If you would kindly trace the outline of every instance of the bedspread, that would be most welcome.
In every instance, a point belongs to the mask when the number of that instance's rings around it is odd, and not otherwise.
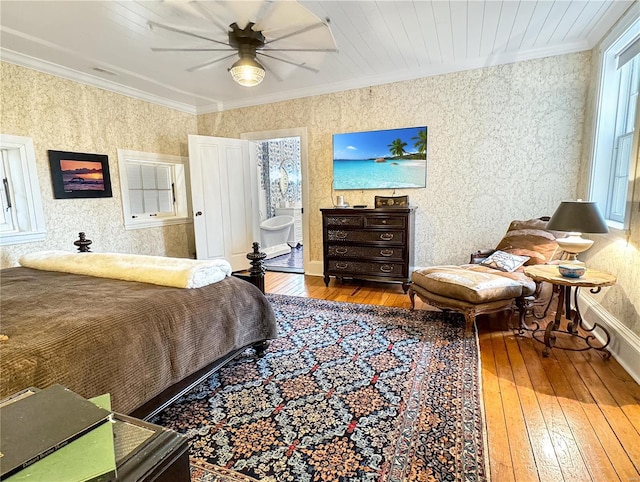
[[[235,349],[277,336],[273,310],[260,290],[247,282],[231,277],[212,285],[194,289],[183,289],[142,283],[31,269],[22,267],[0,270],[1,297],[0,332],[9,338],[0,342],[0,396],[6,396],[30,386],[43,388],[57,382],[87,398],[110,392],[114,411],[129,413],[170,386]]]

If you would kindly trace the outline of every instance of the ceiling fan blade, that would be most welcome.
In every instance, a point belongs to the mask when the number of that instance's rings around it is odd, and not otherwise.
[[[190,2],[190,6],[198,11],[202,15],[220,29],[226,34],[229,30],[228,26],[223,24],[204,7],[204,6],[197,2]]]
[[[278,82],[282,82],[283,79],[271,68],[269,67],[265,64],[261,64],[269,74],[273,76]]]
[[[148,21],[149,28],[160,28],[165,30],[174,32],[193,37],[205,40],[219,44],[229,46],[227,42],[220,41],[203,36],[183,30],[177,28],[162,24],[152,21]]]
[[[233,54],[211,61],[185,69],[189,72],[194,72],[200,70],[201,70],[221,61],[225,60],[236,55],[235,51]]]
[[[223,51],[221,52],[228,51],[235,51],[235,49],[225,48],[227,49],[217,48],[151,48],[152,51],[157,52],[168,52],[177,51],[175,52],[183,51],[187,52],[188,51],[200,51],[204,52]]]
[[[328,52],[337,53],[339,49],[310,49],[298,48],[300,49],[292,48],[284,48],[282,49],[277,48],[273,49],[262,49],[263,52]]]
[[[310,31],[327,25],[323,22],[318,22],[288,34],[275,39],[269,41],[264,44],[268,45],[278,41]]]
[[[278,61],[292,65],[317,73],[320,71],[318,70],[305,65],[304,63],[298,63],[290,61],[276,57],[266,54],[262,51],[257,51],[256,53],[261,56],[267,57]]]

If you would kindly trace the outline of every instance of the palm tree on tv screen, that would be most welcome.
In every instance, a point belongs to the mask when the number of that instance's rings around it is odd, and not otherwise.
[[[403,140],[399,138],[395,140],[390,144],[388,146],[392,155],[395,156],[401,157],[402,155],[406,153],[404,148],[407,146],[407,143],[402,141]]]
[[[410,138],[415,141],[414,146],[418,151],[419,153],[424,154],[426,153],[427,143],[427,131],[425,130],[420,130],[417,136]]]

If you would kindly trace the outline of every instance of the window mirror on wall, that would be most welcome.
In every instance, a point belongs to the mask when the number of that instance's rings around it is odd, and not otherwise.
[[[158,154],[124,150],[118,150],[120,181],[123,202],[124,222],[126,229],[134,229],[190,222],[188,202],[190,197],[187,191],[186,176],[186,170],[187,158],[176,156]]]

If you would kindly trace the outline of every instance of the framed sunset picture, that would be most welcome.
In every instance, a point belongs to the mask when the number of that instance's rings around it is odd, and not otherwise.
[[[54,194],[55,199],[112,197],[112,193],[107,155],[69,152],[48,150]]]

